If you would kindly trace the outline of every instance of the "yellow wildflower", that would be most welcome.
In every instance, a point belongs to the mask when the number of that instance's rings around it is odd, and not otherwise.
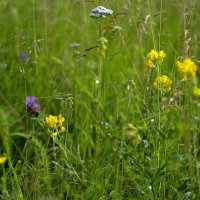
[[[200,96],[200,87],[199,89],[196,85],[193,89],[193,95],[198,96]]]
[[[153,84],[155,89],[159,90],[163,93],[166,93],[170,91],[171,89],[172,80],[168,77],[166,75],[162,75],[162,76],[157,77],[154,82],[154,84]]]
[[[153,62],[149,59],[148,59],[145,64],[146,64],[147,67],[151,68],[155,68],[156,67]]]
[[[195,77],[196,77],[197,66],[196,65],[190,58],[188,58],[184,59],[181,63],[181,61],[177,61],[176,63],[178,71],[180,72],[183,77],[184,80],[193,79]]]
[[[162,49],[160,52],[156,52],[158,51],[152,49],[147,55],[147,59],[145,65],[146,63],[146,66],[150,68],[154,68],[156,67],[154,63],[154,62],[158,60],[158,61],[163,62],[163,60],[166,56],[166,54]]]
[[[162,50],[161,50],[158,55],[159,59],[163,60],[166,56],[166,53]]]
[[[1,156],[0,159],[0,164],[4,164],[6,162],[7,158],[6,156]]]
[[[50,116],[46,117],[46,122],[47,126],[49,126],[51,128],[57,128],[58,118],[57,116],[48,115]]]
[[[56,129],[56,132],[52,133],[52,135],[50,136],[55,137],[57,136],[59,132],[63,132],[61,133],[65,132],[65,126],[64,128],[63,123],[65,120],[64,118],[61,114],[58,116],[49,115],[49,116],[45,118],[45,122],[46,124],[49,128],[53,128],[55,132]]]
[[[148,54],[148,56],[147,54],[148,60],[154,61],[154,60],[158,59],[158,54],[159,56],[158,52],[152,49]]]
[[[62,123],[64,122],[64,118],[60,113],[58,123],[59,123],[59,127],[62,127]]]
[[[65,127],[62,126],[60,130],[61,133],[65,132]]]

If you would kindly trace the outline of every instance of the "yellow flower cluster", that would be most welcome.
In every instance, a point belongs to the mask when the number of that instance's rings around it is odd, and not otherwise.
[[[0,164],[4,164],[6,162],[7,158],[6,156],[2,156],[1,158],[0,156]]]
[[[147,56],[149,60],[153,61],[157,59],[158,59],[158,52],[152,49],[148,54]]]
[[[48,127],[52,128],[56,130],[56,134],[58,132],[63,132],[65,131],[65,127],[63,125],[64,120],[65,120],[63,116],[61,114],[58,116],[49,115],[49,116],[45,118],[45,121]],[[55,134],[54,135],[55,137]]]
[[[197,71],[197,66],[194,61],[193,62],[190,58],[186,58],[182,60],[177,60],[176,65],[177,65],[177,69],[180,73],[183,78],[183,80],[192,80],[193,84],[193,90],[192,92],[194,96],[200,97],[200,87],[198,87],[198,79],[196,75]],[[156,50],[152,49],[147,55],[146,66],[150,68],[154,68],[159,67],[160,63],[162,63],[164,58],[166,57],[166,53],[162,50],[158,52]],[[159,75],[155,80],[153,84],[154,88],[158,90],[163,94],[167,93],[172,90],[171,89],[172,81],[168,76],[164,75]]]
[[[183,61],[179,61],[179,59],[176,63],[178,71],[179,71],[183,78],[183,80],[192,80],[193,82],[193,91],[192,91],[194,96],[200,97],[200,88],[198,86],[198,79],[196,78],[197,66],[190,58],[185,58]]]
[[[199,89],[196,85],[193,89],[193,95],[198,96],[199,98],[200,94],[200,87]]]
[[[155,89],[159,90],[163,93],[167,93],[167,92],[171,91],[172,80],[167,76],[165,75],[161,75],[163,76],[160,76],[155,79],[154,84],[153,84]]]
[[[157,51],[152,49],[147,55],[146,66],[150,68],[154,68],[156,67],[154,62],[157,61],[163,62],[163,60],[166,56],[166,53],[162,50],[158,52]]]
[[[181,63],[181,61],[177,61],[176,63],[178,71],[180,72],[183,77],[184,80],[193,79],[195,77],[196,77],[197,66],[196,65],[190,58],[188,58],[184,59]]]

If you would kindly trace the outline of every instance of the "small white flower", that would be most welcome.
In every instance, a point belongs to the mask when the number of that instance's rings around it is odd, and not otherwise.
[[[100,82],[100,80],[96,79],[96,84],[99,84]]]
[[[169,104],[171,104],[174,100],[174,98],[172,96],[169,100]]]
[[[152,186],[150,185],[148,186],[150,190],[152,190]]]
[[[155,120],[153,118],[150,120],[152,124],[153,123],[154,123]]]
[[[102,18],[106,18],[106,15],[112,15],[113,13],[113,11],[102,6],[99,6],[95,8],[90,12],[89,16],[91,17]]]
[[[80,43],[72,43],[71,42],[70,47],[74,48],[78,48],[80,45]]]

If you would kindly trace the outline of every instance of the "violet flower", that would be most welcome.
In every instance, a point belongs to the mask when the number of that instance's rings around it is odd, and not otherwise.
[[[35,112],[36,113],[40,111],[41,109],[40,103],[39,105],[36,101],[38,99],[34,96],[27,96],[25,102],[27,109],[28,112]]]
[[[27,53],[23,52],[20,52],[19,55],[19,57],[23,59],[24,61],[28,61],[29,57],[28,57]]]

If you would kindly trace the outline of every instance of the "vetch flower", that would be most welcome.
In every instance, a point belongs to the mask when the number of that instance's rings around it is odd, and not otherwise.
[[[196,77],[197,66],[196,65],[190,58],[186,58],[181,62],[182,61],[177,61],[176,63],[178,71],[180,72],[183,77],[184,80],[190,80]]]
[[[162,92],[162,93],[166,93],[170,91],[171,89],[172,81],[168,76],[164,75],[157,77],[154,82],[153,84],[154,88]]]
[[[102,6],[99,6],[95,8],[90,12],[89,16],[91,17],[100,18],[106,18],[106,16],[114,14],[113,13],[113,11]]]
[[[1,156],[0,159],[0,164],[4,164],[6,162],[7,158],[6,156]]]
[[[34,96],[27,96],[25,102],[27,109],[28,112],[35,112],[36,113],[40,111],[41,109],[40,103],[39,105],[36,101],[38,99]]]

